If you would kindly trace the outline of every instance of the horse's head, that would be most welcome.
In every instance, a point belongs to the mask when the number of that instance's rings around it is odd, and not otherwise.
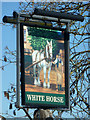
[[[46,57],[52,59],[52,39],[49,43],[47,40],[46,51]]]

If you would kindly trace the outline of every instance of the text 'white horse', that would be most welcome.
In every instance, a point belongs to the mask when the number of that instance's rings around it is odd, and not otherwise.
[[[43,51],[41,50],[42,51],[35,50],[32,54],[32,63],[36,65],[33,66],[34,78],[34,83],[36,86],[40,86],[41,85],[40,80],[40,73],[43,67],[44,75],[44,80],[43,87],[45,88],[47,88],[45,87],[50,88],[50,80],[49,82],[50,78],[50,73],[52,64],[51,59],[52,61],[52,39],[49,43],[47,40],[47,44],[44,50]],[[48,68],[48,81],[46,85],[46,71]],[[37,73],[38,73],[36,78],[36,66],[37,68]],[[47,59],[44,59],[45,58]],[[39,61],[41,62],[38,62]],[[38,64],[35,64],[36,63]]]

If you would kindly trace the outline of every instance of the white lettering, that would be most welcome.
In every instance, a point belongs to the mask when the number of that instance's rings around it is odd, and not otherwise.
[[[28,100],[33,101],[45,101],[45,96],[37,95],[31,95],[27,94],[27,96]]]
[[[58,102],[63,103],[64,102],[63,99],[63,97],[56,97],[50,96],[46,96],[46,101],[49,102],[55,102],[60,103]]]
[[[50,96],[46,96],[46,99],[45,96],[37,95],[31,95],[27,94],[27,97],[28,101],[44,101],[49,102],[60,103],[64,103],[64,98],[62,97]]]
[[[32,101],[35,101],[35,95],[32,95]]]
[[[45,96],[42,96],[42,101],[45,101]]]
[[[48,101],[50,101],[50,97],[48,96],[46,96],[46,101],[50,102]]]
[[[27,96],[28,100],[31,100],[31,95],[26,94],[28,95]]]

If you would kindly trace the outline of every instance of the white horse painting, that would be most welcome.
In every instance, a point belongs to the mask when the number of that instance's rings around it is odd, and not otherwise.
[[[44,74],[44,78],[43,87],[45,88],[47,88],[45,87],[50,88],[50,80],[49,82],[50,78],[50,73],[52,64],[51,59],[52,61],[52,39],[49,43],[47,40],[47,44],[45,48],[45,49],[40,51],[36,50],[32,53],[32,63],[34,64],[33,68],[34,76],[34,85],[39,86],[41,85],[40,80],[40,72],[42,69],[43,67]],[[46,71],[48,68],[48,81],[46,85]],[[38,73],[36,78],[36,66],[37,67],[37,71]],[[47,59],[44,59],[45,58]],[[39,61],[41,62],[38,62]]]

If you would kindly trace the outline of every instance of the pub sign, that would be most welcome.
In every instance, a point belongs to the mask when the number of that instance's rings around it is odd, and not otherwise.
[[[69,107],[69,84],[68,73],[69,69],[68,64],[69,59],[68,55],[69,51],[68,45],[69,41],[68,34],[66,31],[55,30],[47,29],[43,28],[31,27],[27,25],[21,24],[20,27],[20,40],[21,60],[21,87],[22,101],[22,105],[26,107],[35,108],[55,108],[68,109]]]

